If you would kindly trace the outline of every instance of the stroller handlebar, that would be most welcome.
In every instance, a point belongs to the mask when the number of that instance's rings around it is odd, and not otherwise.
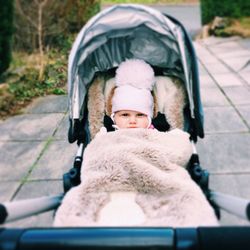
[[[228,249],[226,250],[250,249],[250,227],[218,227],[184,228],[135,228],[54,228],[32,229],[1,229],[0,234],[0,249],[7,250],[51,249],[49,250],[59,249],[63,250],[70,249],[107,249],[146,249],[167,249],[186,250],[190,249],[203,250]]]
[[[250,201],[246,199],[241,198],[219,192],[211,191],[210,194],[210,198],[219,208],[224,210],[237,216],[242,218],[243,219],[250,221]]]
[[[34,215],[54,209],[58,207],[63,197],[62,193],[59,195],[53,196],[49,196],[36,198],[24,200],[16,201],[1,203],[0,206],[0,224],[1,224],[9,222],[27,217]]]

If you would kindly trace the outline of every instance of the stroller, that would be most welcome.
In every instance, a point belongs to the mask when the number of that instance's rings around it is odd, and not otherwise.
[[[220,208],[221,208],[249,220],[250,216],[250,208],[249,201],[215,192],[209,189],[209,173],[200,167],[199,160],[195,147],[198,137],[204,138],[202,104],[200,100],[198,70],[195,54],[192,43],[183,26],[175,19],[150,8],[138,5],[121,4],[104,10],[90,20],[77,36],[69,57],[68,72],[69,114],[69,124],[68,139],[70,143],[77,142],[79,147],[75,159],[73,168],[63,176],[64,189],[65,193],[80,183],[80,174],[83,158],[84,149],[89,143],[94,134],[89,125],[91,114],[88,108],[88,94],[91,84],[100,76],[106,79],[113,78],[116,67],[127,58],[138,58],[147,61],[153,68],[156,75],[176,77],[184,83],[182,87],[185,89],[186,101],[182,111],[183,115],[182,129],[189,133],[193,146],[193,153],[188,166],[188,170],[192,178],[200,187],[215,210],[219,218]],[[237,244],[249,248],[249,228],[219,228],[192,228],[188,229],[180,228],[175,229],[153,228],[131,228],[53,229],[3,229],[0,234],[0,242],[1,248],[6,249],[10,246],[14,249],[24,249],[37,247],[55,249],[59,247],[63,249],[71,249],[83,247],[118,247],[136,248],[169,247],[169,249],[218,249],[218,239],[225,237],[219,248],[237,249],[232,243],[237,238]],[[39,198],[35,200],[17,202],[13,204],[4,204],[0,205],[2,223],[50,210],[59,206],[63,195]],[[159,109],[158,115],[153,123],[161,132],[166,130],[163,120],[164,110]],[[101,111],[100,124],[108,127],[109,121],[108,117]]]

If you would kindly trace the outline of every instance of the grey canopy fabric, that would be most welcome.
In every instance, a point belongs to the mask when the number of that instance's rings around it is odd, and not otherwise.
[[[68,84],[70,115],[70,119],[74,120],[83,118],[83,111],[85,103],[85,98],[88,86],[91,82],[96,72],[103,72],[118,66],[124,60],[130,58],[138,58],[144,60],[153,66],[162,68],[163,74],[177,76],[182,79],[185,83],[188,96],[191,117],[195,117],[194,109],[193,90],[193,76],[191,68],[190,54],[185,44],[185,40],[182,29],[179,25],[175,23],[158,11],[145,6],[133,4],[121,4],[105,9],[91,19],[82,29],[78,35],[74,43],[69,57],[68,72]]]

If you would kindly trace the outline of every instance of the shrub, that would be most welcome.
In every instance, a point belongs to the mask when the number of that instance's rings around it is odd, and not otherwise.
[[[24,53],[16,54],[15,52],[13,57],[14,59],[11,65],[12,71],[5,77],[8,83],[0,85],[0,118],[5,118],[11,115],[19,113],[23,107],[27,106],[33,99],[40,96],[44,96],[50,94],[55,94],[57,95],[66,94],[67,66],[67,61],[66,59],[67,55],[58,50],[51,50],[48,54],[48,62],[46,65],[44,73],[44,78],[41,82],[39,79],[39,70],[35,67],[35,63],[31,64],[31,62],[28,65],[27,61],[29,61],[29,55],[25,55]],[[34,61],[36,56],[33,56],[31,61]],[[27,63],[27,65],[24,65],[24,62]]]
[[[242,0],[236,0],[232,1],[226,0],[201,0],[200,2],[201,6],[202,20],[202,24],[206,24],[210,22],[214,19],[215,16],[228,17],[237,18],[250,16],[250,1]]]
[[[9,1],[4,0],[0,0],[0,51],[0,75],[8,68],[11,60],[11,41],[13,29],[13,0],[7,0]]]

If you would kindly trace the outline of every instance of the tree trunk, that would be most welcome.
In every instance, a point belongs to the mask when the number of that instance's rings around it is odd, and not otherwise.
[[[39,47],[40,61],[39,80],[40,82],[43,78],[45,66],[44,52],[43,39],[43,9],[46,4],[47,4],[47,0],[45,0],[40,3],[39,2],[38,9],[38,43]]]

